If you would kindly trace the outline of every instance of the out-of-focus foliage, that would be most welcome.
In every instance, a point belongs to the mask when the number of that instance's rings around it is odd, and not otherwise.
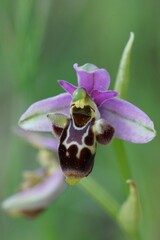
[[[65,79],[76,84],[75,73],[71,65],[76,62],[80,65],[90,62],[100,67],[107,68],[111,76],[113,88],[122,51],[132,30],[136,34],[131,59],[131,72],[128,99],[146,112],[155,122],[155,127],[158,133],[160,128],[159,117],[160,113],[159,109],[160,65],[160,2],[155,0],[129,1],[104,0],[100,1],[90,0],[48,0],[44,1],[40,0],[0,0],[0,107],[1,111],[0,124],[1,129],[0,144],[1,159],[0,164],[0,201],[14,192],[21,179],[21,171],[26,168],[32,169],[37,165],[32,159],[35,153],[29,146],[12,134],[11,128],[16,125],[19,117],[31,103],[44,98],[52,96],[63,90],[57,84],[56,79]],[[0,231],[2,240],[37,239],[75,240],[124,239],[117,228],[95,203],[77,187],[69,187],[53,205],[37,219],[31,220],[10,218],[2,210],[0,214]],[[152,239],[159,240],[160,236],[159,226],[160,222],[160,212],[159,208],[160,194],[159,186],[160,152],[160,143],[158,137],[147,145],[137,145],[129,143],[124,143],[126,148],[134,178],[140,198],[143,214],[140,229],[143,239],[148,240]],[[94,170],[92,176],[98,179],[120,202],[124,202],[124,195],[122,191],[122,184],[116,160],[113,147],[110,145],[106,147],[98,146]]]

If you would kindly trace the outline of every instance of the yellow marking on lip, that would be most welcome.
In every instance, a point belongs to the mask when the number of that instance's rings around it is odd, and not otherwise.
[[[73,186],[79,183],[80,179],[80,178],[73,176],[67,176],[65,179],[66,183],[71,186]]]

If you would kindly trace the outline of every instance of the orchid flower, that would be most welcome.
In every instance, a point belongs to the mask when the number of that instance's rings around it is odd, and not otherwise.
[[[153,123],[149,117],[144,112],[134,105],[122,99],[118,98],[118,92],[108,90],[110,83],[110,77],[107,71],[103,68],[99,68],[92,64],[86,64],[79,67],[78,64],[74,64],[74,68],[76,72],[78,80],[78,87],[75,86],[63,80],[58,81],[59,85],[68,93],[63,93],[53,97],[39,101],[30,106],[26,112],[21,117],[19,121],[20,127],[26,130],[52,132],[59,139],[58,154],[61,167],[68,183],[72,185],[76,184],[80,179],[88,175],[92,171],[97,142],[101,144],[106,144],[110,142],[113,137],[140,144],[150,142],[155,136],[155,132]]]
[[[46,209],[49,204],[61,193],[64,188],[64,177],[57,161],[57,141],[55,138],[47,136],[43,136],[36,133],[30,132],[25,131],[17,128],[16,133],[17,134],[39,149],[38,158],[39,164],[40,162],[41,167],[33,171],[25,171],[23,174],[23,181],[20,186],[19,191],[12,196],[8,197],[2,204],[2,208],[11,214],[15,216],[19,216],[34,217],[41,213],[42,211]]]

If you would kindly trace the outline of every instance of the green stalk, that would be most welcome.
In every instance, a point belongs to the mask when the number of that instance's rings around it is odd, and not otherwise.
[[[110,217],[114,220],[116,220],[118,211],[120,206],[118,202],[113,198],[111,194],[106,191],[99,183],[90,176],[88,178],[81,180],[79,184],[82,188],[84,190],[101,206]]]
[[[126,45],[122,54],[122,55],[119,66],[114,89],[119,93],[119,97],[123,98],[127,98],[126,97],[128,90],[129,79],[130,71],[130,64],[131,52],[134,40],[134,34],[132,31],[130,34],[130,37]]]
[[[123,51],[119,66],[116,80],[114,90],[118,92],[119,93],[119,97],[126,98],[128,87],[129,82],[130,62],[131,52],[134,40],[134,33],[131,32],[130,35],[129,39]],[[113,144],[117,158],[120,171],[120,172],[124,186],[125,192],[127,191],[127,188],[125,183],[127,179],[131,179],[133,177],[132,176],[128,161],[124,146],[123,142],[121,140],[117,139],[115,139]]]
[[[128,187],[126,183],[127,178],[128,179],[132,179],[132,175],[129,164],[127,156],[125,149],[124,144],[121,140],[117,139],[114,139],[113,146],[114,147],[117,160],[122,180],[124,187],[125,192],[127,195],[128,191]]]
[[[95,200],[99,205],[111,218],[117,225],[122,232],[127,238],[129,240],[140,240],[140,236],[138,231],[136,234],[132,234],[126,231],[121,224],[118,218],[117,217],[119,212],[120,206],[120,205],[110,193],[105,189],[95,180],[90,176],[88,178],[84,179],[81,180],[79,184],[80,187],[91,196],[91,198]]]

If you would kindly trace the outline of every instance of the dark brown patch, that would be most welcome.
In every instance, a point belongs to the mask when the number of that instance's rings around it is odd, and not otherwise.
[[[111,125],[107,124],[103,133],[102,134],[98,134],[96,137],[96,140],[101,144],[108,144],[112,139],[115,131],[113,127]]]
[[[91,118],[91,110],[90,106],[86,106],[82,109],[83,108],[79,108],[73,107],[72,112],[73,110],[73,118],[76,126],[78,127],[82,127],[87,124],[87,123]]]
[[[62,169],[64,173],[64,175],[68,176],[83,177],[88,175],[91,171],[93,167],[94,162],[94,158],[95,154],[92,154],[88,148],[83,148],[80,154],[80,158],[76,158],[78,157],[76,155],[78,151],[78,147],[75,145],[74,144],[70,146],[68,150],[66,148],[63,144],[61,144],[58,149],[60,164]]]
[[[69,127],[69,120],[68,123],[63,130],[61,136],[60,142],[62,142],[66,139],[67,135],[68,125]]]
[[[87,146],[92,146],[94,143],[94,135],[93,130],[94,129],[90,128],[88,134],[85,138],[84,141]]]
[[[61,135],[63,131],[63,128],[57,127],[56,125],[52,125],[53,131],[53,132],[56,136],[57,137],[59,138]]]
[[[91,172],[93,168],[94,162],[95,152],[93,155],[91,152],[88,148],[83,148],[81,152],[80,157],[81,161],[83,162],[84,170],[87,174],[86,176],[88,176],[90,172]]]
[[[36,210],[23,210],[22,213],[23,215],[29,218],[33,218],[36,217],[44,211],[46,209],[38,209]]]

